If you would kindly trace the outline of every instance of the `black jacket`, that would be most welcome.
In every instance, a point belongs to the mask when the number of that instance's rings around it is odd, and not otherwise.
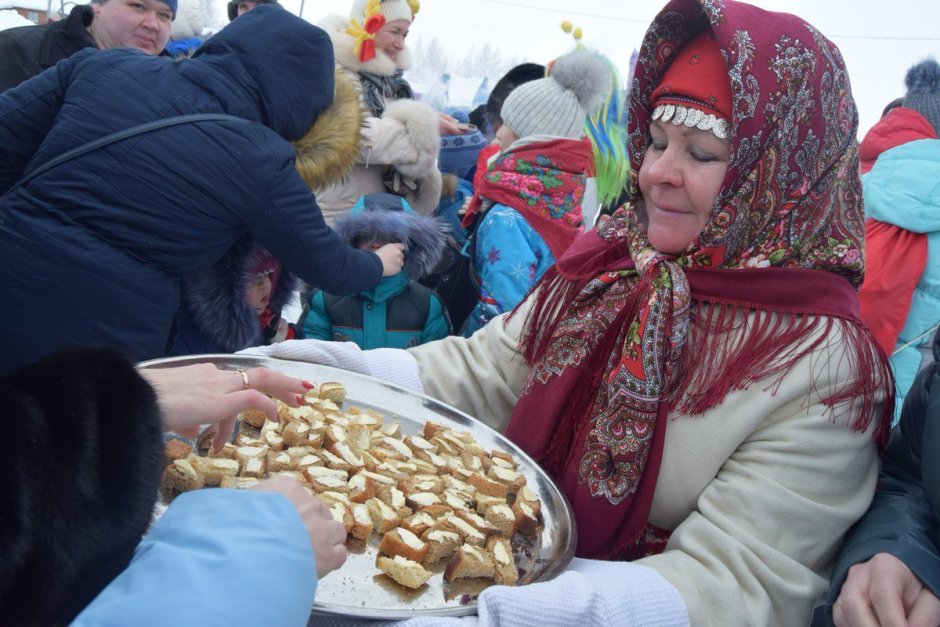
[[[271,252],[288,272],[331,293],[348,294],[371,288],[381,279],[382,263],[374,253],[349,247],[326,225],[314,196],[296,170],[293,140],[302,139],[333,101],[335,65],[327,34],[276,5],[263,5],[240,17],[205,43],[193,58],[176,61],[127,49],[81,51],[26,83],[0,94],[0,194],[10,189],[23,175],[65,151],[111,133],[144,123],[186,113],[225,113],[243,119],[172,126],[97,149],[47,171],[0,199],[0,271],[5,289],[0,301],[0,373],[68,347],[103,345],[121,347],[138,360],[164,356],[172,335],[182,279],[215,264],[247,234]]]
[[[67,58],[86,47],[96,47],[94,40],[86,29],[92,22],[94,15],[91,5],[75,5],[66,19],[37,26],[28,26],[13,28],[0,32],[0,92],[11,88],[53,66],[60,60]]]
[[[826,624],[831,624],[831,605],[837,600],[850,566],[870,560],[876,553],[889,553],[901,560],[936,595],[940,598],[940,547],[938,535],[940,516],[940,397],[940,334],[933,343],[935,362],[919,374],[904,403],[899,423],[892,432],[891,439],[882,459],[882,468],[874,499],[867,513],[849,532],[835,566],[825,609]]]

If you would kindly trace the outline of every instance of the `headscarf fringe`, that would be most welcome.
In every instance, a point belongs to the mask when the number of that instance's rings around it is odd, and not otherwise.
[[[558,305],[571,302],[581,290],[583,286],[580,282],[571,281],[559,273],[556,265],[552,265],[543,275],[532,289],[529,296],[533,304],[524,322],[524,330],[518,345],[522,351],[526,364],[531,367],[547,353],[556,327],[564,318],[567,312]],[[508,315],[509,320],[519,313],[519,306]]]
[[[882,399],[885,389],[893,390],[890,368],[868,329],[854,321],[822,315],[792,314],[756,309],[749,309],[727,303],[699,301],[699,305],[693,308],[688,344],[693,349],[684,351],[670,393],[670,409],[686,415],[700,415],[720,404],[728,393],[745,389],[759,382],[773,380],[769,387],[774,392],[789,372],[805,357],[813,358],[811,369],[813,382],[837,380],[835,373],[844,368],[852,369],[844,386],[833,390],[810,389],[830,410],[830,419],[834,421],[848,414],[855,414],[850,426],[857,431],[865,433],[876,420],[873,438],[881,446],[886,445],[894,403],[892,398]],[[840,359],[832,359],[834,354],[842,354]]]

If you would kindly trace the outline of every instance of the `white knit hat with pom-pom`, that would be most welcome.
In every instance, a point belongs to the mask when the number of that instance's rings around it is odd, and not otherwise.
[[[611,86],[610,68],[606,60],[599,54],[583,49],[578,49],[557,59],[552,66],[548,77],[523,84],[511,92],[504,103],[500,114],[504,122],[518,138],[540,135],[578,139],[584,135],[584,127],[587,115],[602,102]]]

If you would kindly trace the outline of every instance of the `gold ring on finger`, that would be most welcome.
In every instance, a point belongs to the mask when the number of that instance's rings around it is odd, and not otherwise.
[[[250,387],[248,373],[245,369],[237,369],[236,371],[240,376],[242,380],[243,385],[243,389],[249,389]]]

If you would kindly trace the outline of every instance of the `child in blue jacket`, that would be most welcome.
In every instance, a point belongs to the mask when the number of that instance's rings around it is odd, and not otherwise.
[[[588,136],[589,121],[606,101],[617,98],[611,66],[604,57],[583,48],[556,59],[547,78],[527,82],[512,91],[501,107],[503,123],[495,134],[501,151],[491,159],[468,207],[464,225],[471,224],[473,269],[478,279],[480,295],[461,332],[468,337],[497,315],[512,310],[583,229],[582,208],[588,179],[595,170],[596,129]]]
[[[352,246],[373,251],[387,243],[402,242],[405,247],[405,261],[403,271],[393,276],[384,277],[375,288],[344,297],[317,291],[309,299],[307,312],[302,322],[304,338],[354,342],[363,349],[386,348],[408,348],[448,336],[451,332],[451,324],[442,300],[434,291],[418,283],[417,279],[431,272],[440,261],[445,244],[446,228],[437,218],[416,214],[404,198],[392,194],[370,194],[362,197],[351,211],[337,219],[335,227],[339,235]]]

